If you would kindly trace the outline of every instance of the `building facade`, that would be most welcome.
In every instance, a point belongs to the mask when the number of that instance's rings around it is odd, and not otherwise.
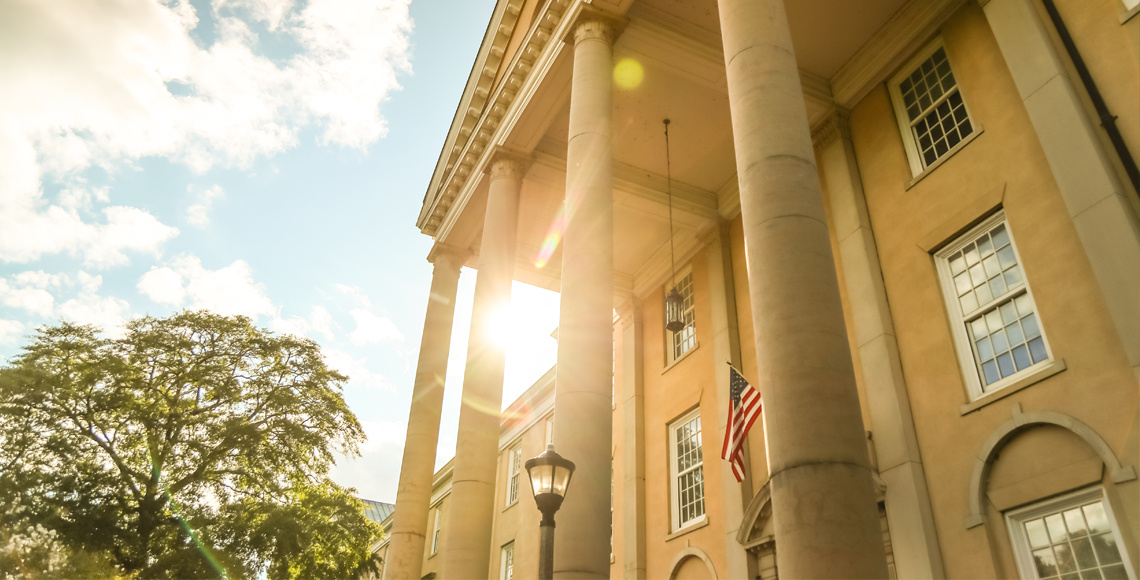
[[[579,468],[558,521],[557,578],[693,578],[864,577],[935,578],[1132,578],[1140,561],[1140,177],[1140,19],[1136,0],[881,0],[819,4],[770,0],[499,0],[416,223],[437,242],[429,258],[435,266],[397,503],[385,549],[385,578],[535,576],[538,515],[518,465],[551,442]],[[509,296],[511,279],[561,291],[558,367],[499,417],[504,354],[482,337],[491,312]],[[479,270],[456,458],[442,474],[432,474],[456,280],[463,265]],[[764,413],[747,440],[745,481],[737,482],[720,453],[728,404],[728,361],[763,393]],[[665,296],[675,287],[682,296],[684,329],[665,330]],[[670,119],[667,158],[663,119]]]

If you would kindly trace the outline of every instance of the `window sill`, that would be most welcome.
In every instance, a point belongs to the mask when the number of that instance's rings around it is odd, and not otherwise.
[[[1123,24],[1127,22],[1139,13],[1140,13],[1140,5],[1125,10],[1120,16],[1120,23]]]
[[[916,184],[943,164],[984,132],[984,128],[978,124],[975,131],[952,148],[945,154],[912,178],[905,184],[904,191],[910,190]]]
[[[665,541],[667,542],[701,528],[708,526],[709,522],[707,514],[705,514],[680,529],[669,534],[665,537]]]
[[[517,499],[515,501],[509,504],[502,508],[501,512],[505,512],[509,509],[515,506],[519,503]]]
[[[960,407],[960,414],[965,415],[1032,385],[1061,372],[1067,369],[1064,359],[1054,359],[1022,378],[1010,384]]]
[[[701,343],[696,342],[693,347],[683,354],[678,358],[667,364],[660,372],[663,374],[667,372],[671,369],[678,364],[683,361],[699,349]]]

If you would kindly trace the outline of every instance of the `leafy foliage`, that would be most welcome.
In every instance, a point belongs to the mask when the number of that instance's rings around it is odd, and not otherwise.
[[[290,336],[277,336],[254,326],[245,317],[224,317],[204,312],[184,312],[165,319],[147,317],[130,322],[124,339],[101,339],[91,327],[67,324],[40,329],[21,355],[0,371],[0,506],[21,506],[28,526],[40,526],[78,553],[107,555],[124,574],[145,577],[252,577],[265,572],[271,578],[345,578],[370,563],[370,548],[380,529],[363,514],[363,504],[327,478],[336,452],[355,456],[365,433],[340,393],[346,377],[326,367],[315,342]],[[9,520],[0,529],[13,529]]]

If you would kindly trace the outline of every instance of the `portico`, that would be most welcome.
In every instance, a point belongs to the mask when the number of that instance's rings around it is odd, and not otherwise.
[[[877,191],[926,187],[927,196],[899,197],[929,213],[973,211],[947,225],[922,225],[939,235],[930,243],[873,227],[855,142],[875,156],[904,153],[885,84],[953,17],[984,47],[986,21],[965,0],[874,0],[834,3],[827,11],[789,0],[499,0],[430,184],[416,225],[436,241],[433,295],[452,296],[459,263],[478,269],[470,347],[462,389],[463,404],[440,575],[446,579],[485,577],[498,569],[507,549],[491,531],[504,511],[493,491],[502,478],[500,420],[504,354],[485,337],[486,316],[509,298],[512,279],[561,292],[559,348],[554,388],[553,443],[577,468],[572,489],[558,515],[556,578],[645,578],[665,562],[698,576],[705,565],[728,577],[795,577],[887,577],[884,535],[897,576],[936,578],[946,574],[912,397],[884,277],[908,288],[931,282],[934,253],[951,238],[1002,207],[990,193],[964,210],[936,195],[955,186],[910,173],[906,157],[874,165]],[[452,315],[433,303],[428,312],[413,405],[386,578],[420,578],[433,450],[439,419],[437,381],[449,345],[437,336]],[[763,394],[765,420],[751,432],[746,462],[750,478],[738,484],[717,456],[728,402],[725,360],[739,367]],[[678,348],[660,320],[664,293],[686,279],[695,323],[691,341]],[[1113,239],[1088,250],[1095,275],[1126,287],[1125,275],[1106,267]],[[682,472],[703,486],[698,504],[678,488]],[[1016,55],[1021,40],[998,28],[1002,52]],[[672,160],[669,182],[661,120],[669,117]],[[1045,141],[1050,164],[1062,158],[1068,140]],[[892,275],[879,259],[883,238],[895,249]],[[681,466],[679,432],[698,448]],[[1003,395],[959,407],[964,416]],[[1084,225],[1077,220],[1082,241],[1103,229]],[[952,364],[917,376],[945,377]],[[1001,84],[992,75],[968,90]],[[996,21],[1001,14],[993,1],[984,16]],[[1109,299],[1112,313],[1135,306]],[[691,509],[683,518],[673,513],[681,500]],[[945,316],[927,307],[919,319]],[[1133,218],[1118,211],[1117,226]],[[851,136],[859,121],[863,141]]]

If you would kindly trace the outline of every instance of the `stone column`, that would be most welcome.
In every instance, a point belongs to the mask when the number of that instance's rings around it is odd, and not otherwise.
[[[861,415],[807,117],[783,0],[718,0],[738,174],[758,366],[757,382],[764,400],[776,550],[781,576],[792,578],[886,578],[887,570]]]
[[[1130,202],[1124,197],[1126,189],[1113,168],[1094,125],[1085,111],[1071,78],[1037,12],[1028,0],[993,0],[981,2],[993,33],[1019,92],[1086,253],[1135,374],[1140,380],[1140,222]]]
[[[922,461],[876,246],[849,131],[847,112],[839,110],[814,129],[813,138],[820,152],[819,159],[839,248],[848,300],[870,414],[872,437],[880,475],[886,485],[885,504],[897,576],[901,578],[945,578]]]
[[[559,453],[576,463],[577,469],[559,515],[554,570],[555,578],[608,578],[610,562],[610,499],[612,420],[613,246],[612,135],[612,45],[616,31],[611,21],[587,14],[573,27],[574,57],[570,107],[565,208],[567,223],[564,236],[560,296],[559,347],[557,357],[554,442]]]
[[[733,273],[727,228],[727,223],[721,221],[702,235],[707,267],[708,290],[711,316],[708,324],[712,337],[714,390],[717,409],[716,438],[705,443],[711,461],[724,441],[728,414],[731,405],[729,389],[730,371],[727,361],[740,370],[741,355]],[[749,460],[748,444],[746,440],[744,456],[746,476],[744,482],[737,482],[729,462],[715,458],[719,465],[725,518],[721,525],[725,540],[727,563],[727,577],[732,578],[754,578],[757,574],[756,559],[745,550],[737,540],[738,530],[742,522],[745,509],[752,498],[754,477],[757,473]],[[758,421],[751,430],[748,439],[754,441],[763,439],[763,421]],[[766,475],[766,466],[760,466],[760,482]]]
[[[437,447],[447,362],[449,354],[458,279],[461,267],[467,256],[467,251],[436,244],[427,257],[434,267],[410,409],[390,542],[385,558],[386,577],[398,580],[420,578],[428,518],[428,509],[433,481],[433,470]]]
[[[459,423],[448,520],[444,533],[447,538],[447,548],[443,553],[441,573],[442,578],[459,580],[487,577],[489,571],[495,497],[495,484],[505,359],[505,348],[492,337],[493,317],[510,304],[515,254],[520,185],[527,166],[524,160],[499,153],[491,162],[488,170],[489,190],[480,251]]]
[[[623,474],[621,474],[623,498],[623,548],[622,577],[628,580],[642,580],[646,578],[647,570],[646,550],[645,451],[644,400],[643,331],[641,301],[631,296],[617,307],[621,321],[622,375],[622,442]]]

